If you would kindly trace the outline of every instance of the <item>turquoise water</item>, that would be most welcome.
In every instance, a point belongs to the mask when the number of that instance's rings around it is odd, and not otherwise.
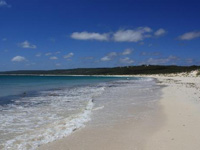
[[[155,108],[153,104],[160,94],[159,89],[154,79],[148,78],[133,78],[122,77],[76,76],[0,76],[0,149],[5,150],[35,150],[38,146],[60,139],[69,135],[78,129],[92,125],[96,126],[109,125],[119,120],[127,120],[134,117],[139,118],[147,117],[150,112]],[[130,113],[130,110],[135,110],[134,113]]]
[[[36,91],[41,90],[52,89],[68,87],[73,86],[80,86],[92,84],[96,84],[102,82],[112,81],[115,80],[120,79],[122,78],[114,77],[103,77],[85,76],[0,76],[0,98],[6,96],[22,94],[25,92]],[[0,100],[1,102],[1,98]]]
[[[84,123],[90,120],[91,113],[95,104],[94,99],[100,96],[109,88],[121,84],[119,81],[127,80],[127,78],[113,77],[76,76],[0,76],[0,149],[11,150],[19,150],[34,149],[40,145],[46,143],[62,138],[70,134],[75,130],[84,126]],[[131,80],[137,80],[137,78],[131,78]]]

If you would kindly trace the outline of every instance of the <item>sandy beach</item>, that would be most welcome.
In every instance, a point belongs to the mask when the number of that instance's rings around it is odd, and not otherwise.
[[[163,97],[160,102],[161,107],[162,106],[163,110],[162,110],[165,116],[165,122],[162,127],[155,132],[147,141],[145,145],[145,149],[156,150],[187,150],[191,149],[194,150],[198,150],[200,147],[199,138],[200,140],[200,108],[200,77],[156,77],[164,84],[168,86],[163,89]]]
[[[200,0],[47,0],[0,0],[0,133],[0,150],[200,150],[200,24]]]
[[[181,74],[179,75],[153,75],[148,77],[156,78],[158,81],[156,83],[162,86],[162,94],[160,100],[156,104],[156,110],[149,112],[148,117],[144,117],[141,119],[130,119],[123,122],[119,121],[109,126],[86,126],[86,127],[76,131],[71,135],[67,137],[48,144],[42,146],[37,149],[42,150],[110,150],[199,150],[200,146],[200,77],[195,77],[193,74],[185,76]],[[135,110],[130,110],[130,113],[135,113]],[[144,107],[139,109],[145,109]]]

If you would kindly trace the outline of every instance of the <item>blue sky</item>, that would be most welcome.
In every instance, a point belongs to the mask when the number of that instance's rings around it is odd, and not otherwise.
[[[183,0],[106,0],[20,0],[0,0],[0,71],[8,70],[37,69],[59,69],[97,67],[109,67],[133,65],[148,64],[173,65],[200,65],[200,2],[196,0],[185,1]]]

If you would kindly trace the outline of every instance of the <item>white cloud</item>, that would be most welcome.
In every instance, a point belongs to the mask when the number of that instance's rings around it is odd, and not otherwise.
[[[50,53],[46,53],[45,56],[49,56],[53,54],[49,52]]]
[[[74,52],[73,54],[72,52],[64,56],[65,59],[68,59],[74,56]]]
[[[27,63],[26,66],[29,66],[36,65],[36,63]]]
[[[160,65],[170,63],[171,64],[179,60],[179,58],[175,56],[171,56],[173,55],[170,56],[166,58],[150,58],[144,63],[147,64],[156,65]]]
[[[154,35],[158,37],[159,36],[161,36],[167,33],[166,32],[163,28],[161,28],[157,30],[154,34]]]
[[[7,5],[7,2],[3,0],[0,1],[0,6],[4,6]]]
[[[0,7],[11,7],[11,5],[8,5],[6,1],[4,0],[0,0]]]
[[[107,41],[124,42],[140,42],[140,44],[145,44],[141,42],[144,40],[144,39],[153,37],[153,34],[158,37],[163,35],[166,34],[166,30],[165,30],[162,28],[158,29],[155,33],[151,33],[154,31],[149,27],[139,27],[135,29],[122,29],[117,31],[113,33],[105,33],[89,32],[86,31],[82,32],[75,32],[71,34],[71,38],[79,40],[90,40]]]
[[[111,52],[109,53],[105,56],[100,59],[102,61],[110,61],[114,59],[118,56],[122,55],[126,56],[124,55],[130,55],[131,54],[133,50],[129,49],[125,49],[122,53]],[[120,59],[120,62],[125,63],[132,63],[133,62],[130,58],[126,57],[127,58]]]
[[[101,58],[101,61],[110,61],[112,59],[107,56],[105,56]]]
[[[113,59],[117,56],[117,53],[116,52],[112,52],[110,53],[105,56],[101,58],[101,61],[109,61]]]
[[[55,56],[50,57],[49,59],[53,60],[57,60],[58,58]]]
[[[80,59],[87,60],[93,60],[95,58],[93,57],[83,57]]]
[[[148,55],[148,53],[146,52],[141,52],[141,55],[144,56]]]
[[[60,54],[62,52],[58,51],[56,52],[54,53],[56,54]]]
[[[133,60],[128,57],[124,57],[126,58],[121,58],[120,61],[120,63],[126,64],[130,64],[134,63],[134,60]]]
[[[54,38],[49,38],[50,41],[54,43],[55,41],[56,43],[56,39]]]
[[[144,42],[140,42],[139,45],[144,45],[145,43]]]
[[[153,45],[151,42],[148,46],[148,47],[152,47]]]
[[[12,58],[11,61],[16,62],[21,62],[26,60],[26,58],[21,56],[16,56]]]
[[[144,56],[158,56],[162,54],[159,52],[141,52],[141,55]]]
[[[54,64],[58,67],[62,65],[59,63]]]
[[[7,38],[3,38],[2,41],[7,41]]]
[[[170,61],[169,60],[168,58],[161,58],[157,59],[153,58],[149,58],[147,62],[145,63],[155,65],[164,64]]]
[[[153,32],[152,31],[152,29],[148,27],[140,27],[134,30],[120,30],[115,33],[114,33],[113,37],[114,41],[121,42],[138,42],[144,40],[146,38],[148,38],[152,36],[147,33]]]
[[[27,40],[23,42],[18,45],[23,48],[36,49],[38,47],[36,45],[30,44]]]
[[[194,59],[190,58],[189,58],[185,60],[187,64],[193,64],[194,63]]]
[[[39,53],[34,56],[39,57],[43,54]]]
[[[122,53],[122,55],[130,55],[131,54],[133,50],[129,49],[125,49]]]
[[[5,49],[4,52],[9,52],[9,50],[7,49]]]
[[[200,32],[196,31],[192,31],[194,32],[189,32],[182,34],[184,35],[179,36],[179,39],[182,40],[190,40],[200,37]]]
[[[102,34],[93,32],[91,33],[84,31],[86,32],[75,32],[71,34],[71,38],[79,40],[94,40],[103,41],[107,41],[109,38],[109,34],[106,33]]]

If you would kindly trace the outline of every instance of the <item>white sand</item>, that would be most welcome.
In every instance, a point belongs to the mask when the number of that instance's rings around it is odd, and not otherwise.
[[[165,84],[170,85],[163,89],[163,97],[160,102],[164,113],[166,117],[166,121],[162,127],[154,134],[148,139],[146,144],[145,149],[150,150],[200,150],[200,78],[190,77],[156,77]]]
[[[171,77],[154,75],[153,77],[157,78],[161,83],[158,84],[167,85],[163,90],[163,94],[162,98],[159,102],[160,109],[151,115],[153,116],[147,120],[134,120],[124,123],[118,123],[108,128],[87,128],[87,127],[76,132],[70,136],[60,140],[41,146],[39,149],[44,150],[199,150],[200,148],[200,77],[183,77],[183,75],[177,77],[177,75],[169,75],[173,77]]]

